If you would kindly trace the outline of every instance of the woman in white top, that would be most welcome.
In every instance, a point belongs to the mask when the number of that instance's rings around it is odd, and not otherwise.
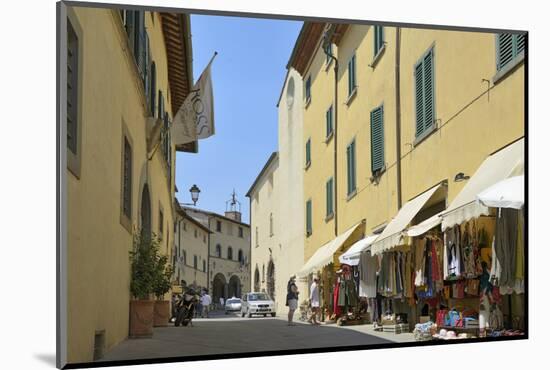
[[[313,324],[315,325],[319,325],[320,324],[317,320],[317,315],[319,311],[320,305],[318,278],[314,276],[313,281],[313,282],[310,287],[310,304],[312,312],[312,314],[308,321]]]

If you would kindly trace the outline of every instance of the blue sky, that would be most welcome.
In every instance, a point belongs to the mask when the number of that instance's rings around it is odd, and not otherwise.
[[[286,73],[286,65],[303,22],[231,17],[192,15],[191,20],[194,77],[196,81],[214,53],[218,52],[212,66],[216,135],[199,141],[199,150],[197,154],[177,153],[176,184],[180,193],[175,193],[180,202],[191,202],[189,188],[195,183],[202,191],[196,207],[220,213],[224,210],[234,188],[240,202],[244,222],[249,222],[249,201],[245,195],[272,152],[277,150],[277,110],[276,106]]]

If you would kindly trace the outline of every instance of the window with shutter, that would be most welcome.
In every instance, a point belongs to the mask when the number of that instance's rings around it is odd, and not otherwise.
[[[124,140],[123,161],[123,214],[127,217],[131,219],[131,215],[132,185],[132,149],[130,144],[127,138],[125,136]]]
[[[311,139],[308,139],[306,143],[306,167],[310,165],[311,161]]]
[[[382,48],[384,43],[384,28],[381,26],[374,26],[374,55],[375,57]]]
[[[333,48],[332,47],[332,43],[328,43],[326,48],[325,50],[326,60],[326,64],[328,64],[330,63],[332,59],[331,57]]]
[[[306,81],[306,86],[305,84],[306,92],[306,102],[309,102],[311,99],[311,77],[310,75]]]
[[[418,61],[414,68],[415,80],[415,98],[416,126],[415,135],[418,140],[428,134],[434,126],[435,120],[435,108],[434,73],[434,58],[433,47]]]
[[[371,111],[371,171],[374,173],[383,169],[385,164],[384,151],[384,127],[383,110],[383,106],[381,106]]]
[[[150,106],[149,108],[152,116],[155,117],[156,111],[156,66],[155,62],[151,62],[151,70],[150,77],[151,75],[150,92]]]
[[[306,203],[306,233],[308,236],[312,234],[312,201],[310,200],[309,199]]]
[[[333,132],[333,109],[332,104],[327,111],[326,114],[326,136],[327,138],[331,136]]]
[[[78,72],[79,54],[78,45],[78,37],[69,19],[67,19],[67,109],[66,113],[67,117],[67,147],[75,156],[79,150],[77,137],[78,131]]]
[[[516,34],[505,33],[497,35],[497,70],[500,70],[507,65],[524,51],[525,45],[525,34]]]
[[[135,54],[134,50],[135,46],[135,24],[136,22],[135,11],[127,10],[125,12],[125,27],[128,37],[129,44],[131,47],[131,51]]]
[[[356,85],[356,64],[355,62],[356,58],[355,54],[354,54],[348,63],[348,97],[350,97],[354,92]]]
[[[159,234],[162,235],[163,233],[163,221],[164,223],[163,213],[162,209],[160,210],[159,211]]]
[[[355,140],[347,146],[347,152],[347,195],[350,196],[356,189],[356,167],[355,160],[356,162],[355,155]]]
[[[146,100],[146,107],[149,107],[151,100],[150,88],[151,80],[151,57],[149,39],[147,32],[144,33],[145,37],[144,60],[144,76],[143,81]]]
[[[158,93],[159,93],[158,98],[158,119],[162,120],[164,116],[164,100],[162,91],[159,88]]]
[[[328,218],[332,216],[334,212],[333,205],[333,198],[334,196],[333,191],[334,193],[333,186],[333,178],[331,178],[327,181],[326,186],[326,218]]]
[[[135,56],[140,76],[143,81],[145,78],[146,54],[146,35],[145,26],[144,11],[135,11],[136,22],[135,33]]]

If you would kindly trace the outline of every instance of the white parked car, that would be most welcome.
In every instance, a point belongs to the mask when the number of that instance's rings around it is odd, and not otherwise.
[[[228,299],[227,300],[225,304],[225,313],[227,314],[232,311],[241,311],[241,300],[242,299],[233,297]]]
[[[252,315],[262,315],[265,317],[269,314],[274,318],[276,314],[275,309],[275,304],[273,300],[265,293],[261,292],[252,292],[246,293],[243,297],[241,307],[241,315],[243,318],[246,314],[248,317],[252,317]]]

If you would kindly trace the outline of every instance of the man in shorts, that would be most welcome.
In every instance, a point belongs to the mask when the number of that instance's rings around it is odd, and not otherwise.
[[[317,314],[319,313],[320,303],[319,286],[318,282],[319,282],[317,277],[313,277],[313,282],[310,287],[310,305],[312,312],[312,314],[308,321],[313,325],[317,325],[321,324],[317,321]]]

